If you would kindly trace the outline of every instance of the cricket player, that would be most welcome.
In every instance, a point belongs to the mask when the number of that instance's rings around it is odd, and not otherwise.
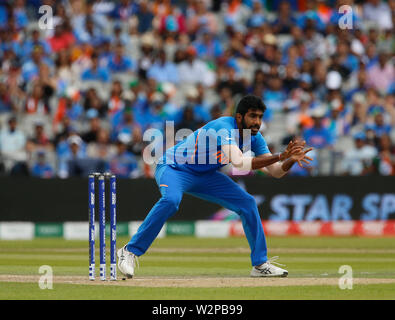
[[[265,170],[274,177],[279,178],[283,177],[295,163],[309,163],[312,159],[305,155],[313,148],[306,149],[304,141],[291,141],[284,152],[277,154],[271,154],[265,141],[259,130],[266,107],[260,98],[252,95],[246,95],[238,104],[235,117],[222,117],[209,122],[182,141],[166,151],[155,171],[155,178],[160,191],[161,197],[148,214],[137,232],[125,246],[118,250],[118,268],[128,278],[133,277],[137,258],[145,253],[160,231],[167,220],[177,212],[184,193],[209,201],[216,203],[239,214],[251,251],[252,277],[284,277],[288,276],[288,271],[275,265],[273,260],[268,259],[266,240],[259,213],[255,199],[228,176],[218,170],[229,163],[238,169],[247,171],[261,169]],[[254,157],[245,155],[242,150],[250,149],[254,153]]]

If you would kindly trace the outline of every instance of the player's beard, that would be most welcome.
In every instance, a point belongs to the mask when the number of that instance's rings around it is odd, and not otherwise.
[[[243,116],[242,121],[242,128],[243,130],[247,129],[251,130],[251,135],[254,136],[258,133],[260,128],[256,126],[252,126],[248,127],[245,121],[245,119]],[[253,129],[258,129],[255,131],[251,129]]]

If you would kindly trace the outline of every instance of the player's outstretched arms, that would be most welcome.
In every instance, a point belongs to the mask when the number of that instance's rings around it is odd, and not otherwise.
[[[286,175],[295,163],[298,163],[302,168],[303,166],[302,162],[309,164],[313,159],[305,155],[314,148],[303,149],[305,146],[305,141],[298,141],[296,142],[292,142],[288,145],[287,150],[289,150],[288,159],[282,162],[278,162],[264,168],[263,170],[268,173],[272,176],[276,178],[280,178]],[[265,154],[260,157],[270,156],[272,154]],[[294,148],[297,144],[301,149]]]
[[[302,142],[302,141],[291,141],[284,152],[273,155],[271,153],[267,153],[257,157],[253,158],[253,161],[252,161],[252,169],[255,170],[257,169],[267,168],[270,174],[272,174],[273,176],[280,177],[283,176],[289,169],[292,166],[290,161],[287,160],[294,154],[297,154],[303,151],[304,145],[305,145],[305,142]],[[283,165],[284,163],[287,163],[287,165],[284,168],[288,168],[288,170],[284,170],[285,172],[279,169],[283,169]],[[290,167],[288,168],[288,165],[291,165]]]
[[[254,170],[263,168],[271,165],[277,162],[287,160],[291,155],[302,151],[303,147],[299,145],[294,145],[286,149],[283,153],[274,155],[268,154],[258,157],[252,157],[244,156],[239,148],[235,145],[222,145],[222,151],[232,164],[237,168],[244,171]]]

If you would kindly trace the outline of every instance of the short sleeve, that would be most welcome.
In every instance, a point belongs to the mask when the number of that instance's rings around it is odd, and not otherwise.
[[[263,154],[270,153],[270,151],[265,140],[261,134],[262,133],[258,133],[253,141],[251,146],[251,150],[254,152],[255,156],[259,156]]]
[[[217,144],[218,146],[229,145],[233,145],[238,146],[238,145],[234,132],[230,131],[223,133],[223,130],[221,130],[219,135],[217,137]]]
[[[235,129],[232,125],[232,124],[227,121],[220,121],[222,122],[212,128],[216,131],[215,132],[217,137],[217,146],[228,145],[234,145],[238,146],[237,133],[237,129]]]

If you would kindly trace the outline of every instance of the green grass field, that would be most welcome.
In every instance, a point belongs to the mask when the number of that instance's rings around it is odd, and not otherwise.
[[[171,300],[194,299],[263,299],[395,299],[395,238],[321,237],[268,237],[269,257],[280,255],[279,262],[285,264],[289,272],[289,278],[263,279],[249,278],[250,264],[248,244],[244,238],[206,239],[175,236],[156,240],[148,252],[140,258],[140,267],[136,272],[135,279],[113,282],[88,282],[88,241],[68,241],[60,239],[39,239],[31,241],[0,241],[0,299],[166,299]],[[40,289],[38,282],[40,277],[39,270],[40,265],[48,265],[52,267],[54,278],[53,289]],[[337,280],[343,275],[338,272],[341,265],[348,265],[353,268],[353,289],[340,290]],[[118,245],[125,243],[128,239],[118,239]],[[98,248],[96,254],[98,259]]]

